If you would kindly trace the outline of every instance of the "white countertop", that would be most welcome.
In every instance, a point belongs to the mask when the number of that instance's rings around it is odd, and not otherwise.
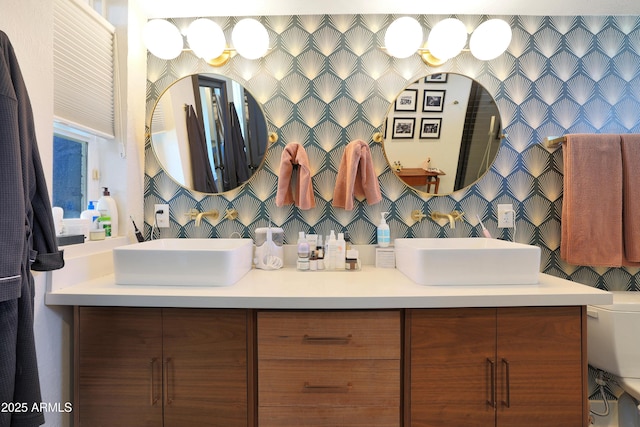
[[[533,306],[544,306],[610,304],[614,301],[612,294],[598,289],[545,274],[540,274],[540,282],[535,285],[457,286],[424,286],[416,284],[396,269],[382,269],[366,265],[359,271],[335,271],[301,272],[289,267],[274,271],[252,270],[231,287],[132,286],[115,284],[112,274],[73,284],[50,287],[45,298],[46,305],[173,307],[289,309],[362,309]]]

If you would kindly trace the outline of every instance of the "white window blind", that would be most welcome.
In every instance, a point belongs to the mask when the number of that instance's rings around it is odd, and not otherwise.
[[[56,120],[81,128],[106,138],[114,138],[114,62],[115,28],[87,5],[80,3],[75,0],[54,0],[54,113]]]

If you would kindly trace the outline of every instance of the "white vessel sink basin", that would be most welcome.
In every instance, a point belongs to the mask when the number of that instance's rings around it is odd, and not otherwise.
[[[252,268],[253,241],[249,239],[199,238],[166,238],[113,248],[115,279],[115,283],[125,285],[162,285],[185,286],[228,286],[234,284]]]
[[[395,240],[396,268],[417,283],[424,285],[516,285],[537,283],[540,269],[540,247],[488,238],[400,238]]]

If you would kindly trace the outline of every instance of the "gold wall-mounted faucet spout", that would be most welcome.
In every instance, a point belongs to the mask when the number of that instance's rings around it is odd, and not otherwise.
[[[203,217],[209,217],[216,221],[219,217],[219,212],[216,210],[201,212],[194,208],[185,214],[185,215],[189,216],[191,220],[195,219],[195,226],[200,226]]]
[[[464,212],[454,210],[447,214],[436,211],[432,212],[430,216],[432,220],[437,221],[441,219],[447,219],[451,228],[454,229],[455,227],[455,221],[463,222],[463,218]]]

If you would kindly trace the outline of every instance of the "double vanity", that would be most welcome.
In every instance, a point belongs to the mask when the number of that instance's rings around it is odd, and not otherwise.
[[[458,269],[440,265],[452,278],[495,276],[495,284],[472,284],[453,281],[424,285],[418,283],[434,269],[424,257],[437,258],[446,247],[430,248],[432,239],[398,239],[396,247],[415,269],[411,279],[401,261],[396,269],[373,268],[374,247],[359,247],[364,266],[358,271],[301,272],[290,266],[274,271],[250,269],[233,284],[221,286],[175,283],[123,285],[118,264],[115,275],[108,272],[76,283],[54,275],[46,300],[49,305],[75,306],[75,425],[97,426],[112,425],[115,418],[123,425],[150,426],[200,425],[205,426],[393,426],[588,425],[586,327],[586,305],[612,303],[611,293],[534,271],[536,280],[512,278],[505,283],[491,260],[508,267],[521,261],[510,252],[537,248],[482,239],[449,239],[445,259],[458,260]],[[222,276],[233,263],[228,261],[218,267]],[[495,251],[488,260],[477,255]],[[147,267],[149,278],[159,270]],[[112,257],[110,251],[92,257]],[[122,247],[129,252],[139,246]],[[479,247],[480,243],[498,247]]]

